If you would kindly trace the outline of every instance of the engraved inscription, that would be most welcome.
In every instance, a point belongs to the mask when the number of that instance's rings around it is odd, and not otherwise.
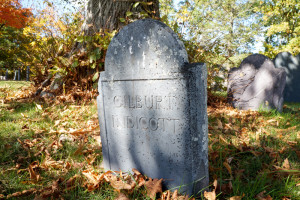
[[[178,130],[179,119],[163,118],[159,118],[151,117],[151,118],[139,116],[140,117],[126,116],[122,116],[112,115],[112,124],[113,128],[120,129],[134,129],[147,131],[148,130],[153,132],[156,131],[162,131],[164,132],[168,130],[174,133],[176,133],[177,128]]]
[[[146,96],[138,95],[133,96],[127,95],[123,95],[125,96],[114,96],[113,101],[114,106],[118,108],[122,108],[143,109],[147,109],[151,110],[151,109],[155,110],[164,109],[171,110],[175,108],[173,106],[176,99],[176,97],[171,95],[167,96],[150,95],[150,96],[144,95]]]

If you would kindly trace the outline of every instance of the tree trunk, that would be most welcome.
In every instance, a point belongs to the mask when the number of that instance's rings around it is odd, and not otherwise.
[[[120,28],[125,25],[125,24],[120,21],[120,18],[126,18],[126,12],[129,11],[133,13],[140,13],[143,11],[147,13],[150,17],[159,18],[159,0],[89,0],[86,5],[85,10],[85,21],[83,25],[83,31],[88,35],[92,34],[101,30],[110,30],[108,31],[116,30]],[[148,4],[144,4],[140,3],[137,7],[133,8],[133,5],[137,2],[147,2]],[[130,16],[136,19],[142,18],[141,16],[135,15]]]

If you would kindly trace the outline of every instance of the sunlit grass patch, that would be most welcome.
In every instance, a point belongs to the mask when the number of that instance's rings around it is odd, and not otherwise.
[[[210,174],[211,182],[216,178],[219,183],[217,192],[219,192],[220,198],[228,198],[231,196],[244,196],[245,199],[256,199],[260,197],[278,199],[286,198],[293,199],[300,199],[300,189],[299,185],[300,177],[300,120],[299,116],[300,112],[300,104],[285,104],[283,112],[272,111],[268,112],[263,111],[259,112],[253,111],[240,111],[224,105],[214,108],[208,108],[209,118],[209,135],[210,139],[209,146]]]
[[[114,199],[123,194],[130,199],[149,199],[145,186],[116,190],[117,185],[112,186],[112,183],[122,183],[123,178],[132,183],[132,177],[138,179],[139,175],[129,175],[123,172],[123,177],[119,174],[107,174],[107,181],[104,177],[104,170],[101,166],[102,158],[100,134],[98,124],[97,108],[95,100],[84,104],[61,103],[57,104],[41,101],[20,101],[15,97],[6,102],[6,106],[0,107],[0,166],[0,194],[6,195],[15,195],[17,199],[33,199],[37,196],[50,195],[46,198],[85,199]],[[217,199],[227,199],[233,196],[238,196],[244,199],[253,199],[270,196],[274,199],[280,199],[284,198],[297,199],[300,195],[299,181],[300,177],[300,157],[299,138],[300,125],[299,113],[300,104],[286,104],[282,113],[274,112],[241,111],[228,107],[224,102],[214,107],[208,107],[209,123],[209,165],[211,185],[216,178],[218,185],[216,189]],[[171,195],[175,194],[166,192],[157,197]],[[20,195],[20,191],[25,191],[28,195]],[[49,188],[56,188],[55,192],[50,191]],[[101,177],[101,181],[95,181]]]

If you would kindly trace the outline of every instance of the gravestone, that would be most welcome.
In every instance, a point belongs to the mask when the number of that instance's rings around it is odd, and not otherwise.
[[[104,164],[104,168],[114,170],[131,171],[133,167],[152,178],[163,178],[165,188],[174,189],[181,186],[180,192],[194,194],[208,186],[208,160],[207,105],[206,82],[207,74],[205,65],[200,63],[188,64],[188,57],[184,45],[170,28],[161,22],[150,19],[143,19],[130,24],[122,29],[112,40],[107,51],[105,62],[105,71],[100,74],[99,85],[99,95],[97,99]]]
[[[14,78],[13,80],[16,81],[17,79],[17,75],[18,71],[16,70],[15,69]]]
[[[5,76],[5,80],[8,80],[8,69],[6,69]]]
[[[228,100],[232,105],[234,107],[242,110],[246,110],[250,109],[254,110],[265,109],[267,110],[272,109],[276,109],[281,112],[283,105],[283,91],[285,86],[285,82],[286,74],[284,69],[280,69],[276,68],[271,60],[267,57],[263,55],[259,54],[253,54],[244,59],[238,68],[233,68],[229,71],[228,82]]]
[[[294,57],[291,53],[287,52],[282,52],[277,55],[273,61],[275,65],[276,68],[283,68],[286,72],[287,76],[286,77],[286,85],[284,91],[284,101],[289,102],[300,102],[300,53],[298,56]]]
[[[19,67],[18,72],[18,81],[22,80],[21,79],[21,71]]]
[[[26,73],[26,81],[30,81],[30,68],[31,67],[27,66]]]

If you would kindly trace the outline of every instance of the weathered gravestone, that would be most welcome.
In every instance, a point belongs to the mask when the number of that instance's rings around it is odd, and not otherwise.
[[[8,80],[8,69],[6,69],[5,76],[5,80]]]
[[[233,68],[229,71],[228,82],[228,100],[234,107],[242,110],[246,110],[250,109],[254,110],[265,109],[276,109],[280,111],[282,110],[283,102],[283,91],[285,86],[285,82],[286,74],[284,69],[280,69],[276,68],[271,60],[267,57],[263,55],[259,54],[253,54],[244,59],[238,68]]]
[[[18,72],[18,81],[22,80],[21,79],[21,71],[19,67]]]
[[[282,52],[277,55],[273,61],[275,65],[276,68],[281,68],[285,69],[286,73],[286,85],[284,91],[284,100],[288,102],[300,102],[300,53],[299,55],[295,57],[291,54],[288,52]]]
[[[105,169],[129,171],[135,168],[152,178],[164,178],[164,185],[171,190],[182,185],[181,192],[196,193],[201,189],[208,186],[208,152],[207,119],[206,68],[204,64],[187,64],[188,58],[184,45],[173,31],[163,23],[150,19],[145,19],[134,22],[123,28],[112,40],[107,51],[105,62],[105,72],[100,73],[99,86],[100,94],[97,99],[104,164]]]
[[[18,72],[19,71],[15,70],[14,77],[13,81],[14,79],[16,82],[17,78]]]
[[[30,81],[30,68],[31,67],[27,66],[26,73],[26,81]]]

